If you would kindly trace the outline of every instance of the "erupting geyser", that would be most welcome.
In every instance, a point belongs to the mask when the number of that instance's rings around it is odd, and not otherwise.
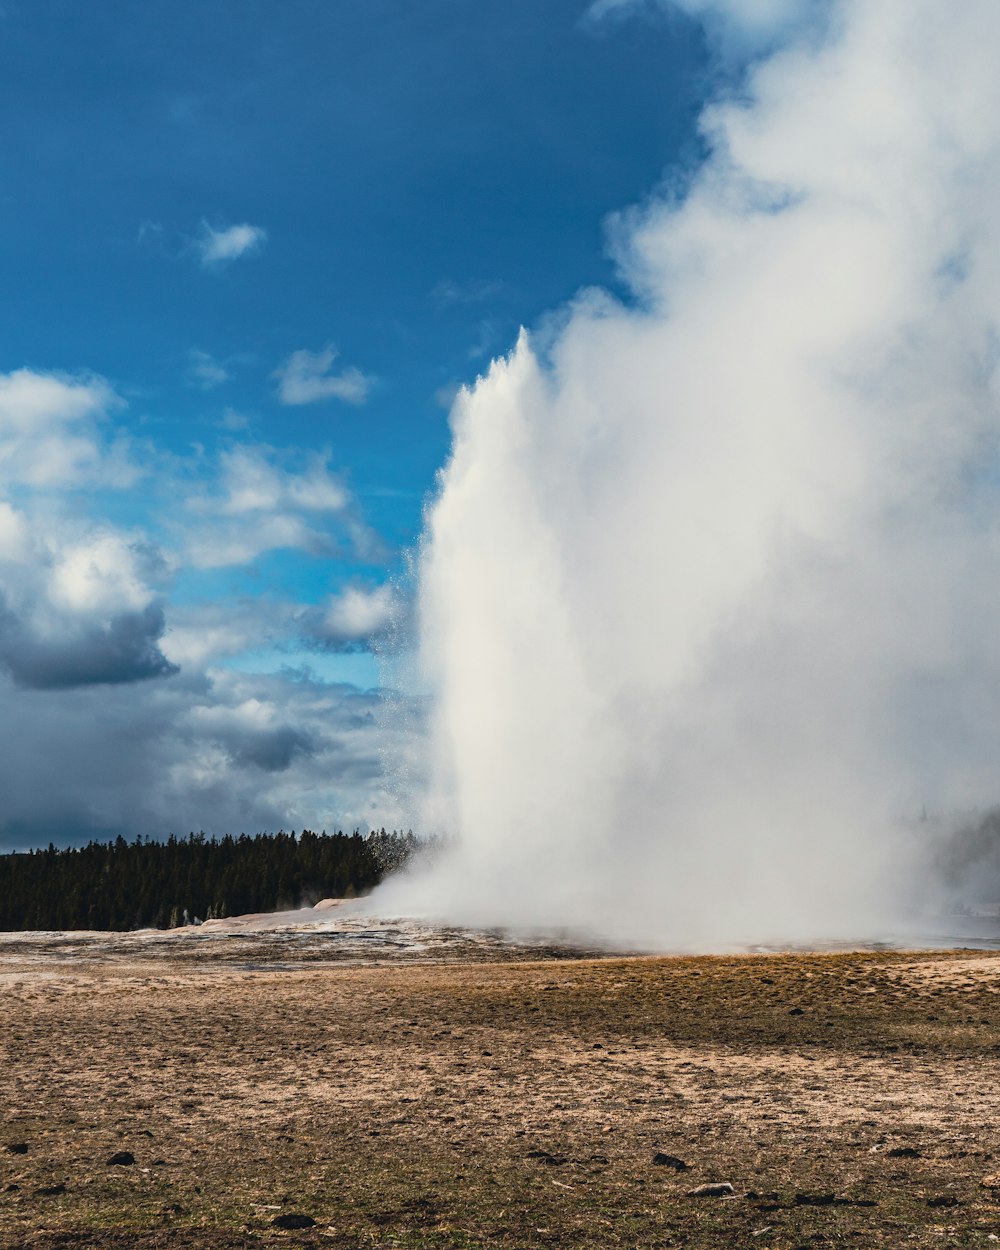
[[[823,20],[775,34],[779,46],[750,70],[738,95],[710,106],[701,120],[709,155],[681,199],[658,199],[619,222],[614,237],[634,303],[584,291],[541,345],[526,336],[454,405],[454,449],[427,524],[420,568],[420,657],[434,697],[431,780],[425,825],[456,834],[456,846],[429,874],[393,884],[384,902],[476,922],[569,926],[662,945],[876,936],[928,898],[917,815],[991,805],[1000,797],[1000,8],[994,0],[859,0],[806,8]]]

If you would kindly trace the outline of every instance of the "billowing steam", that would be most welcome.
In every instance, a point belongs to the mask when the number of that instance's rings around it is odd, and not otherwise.
[[[824,27],[798,28],[702,119],[710,154],[681,200],[658,200],[620,221],[616,237],[634,306],[586,291],[542,344],[525,336],[453,409],[454,449],[427,525],[420,577],[421,660],[435,698],[427,824],[457,835],[457,847],[427,876],[397,884],[384,902],[479,922],[579,927],[641,942],[702,946],[747,940],[875,936],[928,899],[918,815],[990,805],[1000,799],[1000,15],[996,0],[850,0],[823,8]]]

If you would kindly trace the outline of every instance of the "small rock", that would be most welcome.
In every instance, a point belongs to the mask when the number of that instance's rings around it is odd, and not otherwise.
[[[107,1161],[108,1166],[128,1166],[135,1164],[135,1159],[132,1153],[128,1151],[120,1151],[112,1155]]]
[[[277,1216],[271,1222],[272,1226],[280,1229],[297,1230],[311,1228],[316,1225],[316,1221],[308,1215],[292,1213]]]
[[[910,1146],[894,1147],[886,1152],[888,1158],[906,1158],[908,1159],[921,1157],[921,1152],[915,1148]]]
[[[790,1009],[788,1014],[791,1016],[800,1016],[804,1015],[804,1010],[799,1007],[794,1007]]]
[[[652,1161],[654,1165],[669,1167],[679,1172],[687,1170],[689,1165],[686,1162],[679,1158],[663,1152],[657,1152],[654,1156]]]
[[[555,1156],[544,1150],[534,1150],[527,1152],[526,1158],[535,1159],[543,1163],[550,1165],[560,1165],[564,1164],[569,1160],[564,1156]]]
[[[27,1143],[23,1142],[18,1142],[14,1143],[9,1143],[4,1147],[9,1154],[22,1155],[28,1153],[29,1147]]]
[[[688,1196],[697,1197],[724,1197],[733,1196],[735,1192],[732,1184],[725,1182],[719,1183],[709,1183],[698,1186],[688,1191]]]
[[[959,1205],[959,1200],[954,1194],[945,1194],[932,1197],[928,1200],[927,1206],[932,1207],[954,1207]]]

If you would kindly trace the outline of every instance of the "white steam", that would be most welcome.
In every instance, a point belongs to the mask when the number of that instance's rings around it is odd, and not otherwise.
[[[992,0],[858,0],[831,6],[826,39],[794,42],[755,67],[739,100],[711,106],[702,123],[712,152],[681,203],[656,202],[620,222],[617,243],[639,307],[626,309],[599,292],[580,296],[542,354],[527,336],[454,406],[454,450],[428,523],[420,579],[421,657],[434,698],[433,773],[427,822],[457,835],[457,847],[427,876],[390,886],[384,903],[476,921],[595,929],[640,942],[697,946],[772,939],[875,936],[924,899],[911,819],[924,807],[944,812],[1000,800],[1000,7]]]

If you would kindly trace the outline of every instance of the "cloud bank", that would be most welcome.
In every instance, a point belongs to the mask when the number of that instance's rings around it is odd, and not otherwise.
[[[710,154],[682,202],[653,201],[618,220],[613,239],[635,302],[625,307],[601,292],[584,292],[541,344],[526,336],[454,405],[454,448],[428,523],[420,570],[421,679],[435,694],[427,823],[458,835],[457,851],[428,879],[387,888],[384,904],[482,922],[572,926],[663,946],[720,946],[731,942],[876,936],[910,917],[932,888],[911,821],[924,808],[946,813],[999,800],[1000,548],[1000,300],[1000,237],[993,212],[1000,186],[1000,10],[987,0],[945,9],[930,0],[843,1],[830,7],[827,37],[794,38],[750,70],[739,96],[708,107],[701,123]],[[787,5],[711,5],[717,17],[786,12]]]
[[[114,835],[183,833],[192,828],[216,832],[405,822],[385,778],[407,756],[416,708],[404,728],[379,724],[380,697],[334,677],[322,682],[310,670],[319,655],[372,648],[383,631],[390,595],[350,584],[333,593],[344,567],[367,559],[375,542],[329,455],[227,440],[216,453],[195,446],[187,458],[126,437],[116,424],[127,404],[104,378],[21,369],[0,376],[0,690],[8,730],[0,764],[0,850]],[[277,549],[336,559],[319,585],[330,588],[310,605],[259,594],[235,596],[214,580],[211,599],[189,581],[219,568],[238,572]],[[142,480],[145,517],[131,525],[108,520],[140,499],[130,488]],[[187,594],[176,595],[177,581],[187,578]]]

